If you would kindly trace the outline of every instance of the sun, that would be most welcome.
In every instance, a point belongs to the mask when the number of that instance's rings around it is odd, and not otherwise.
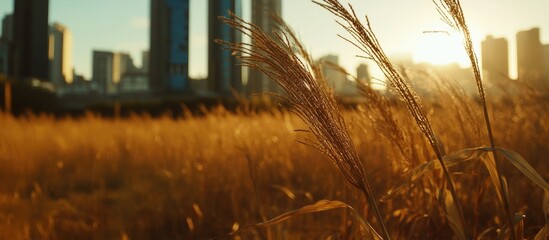
[[[461,65],[468,65],[468,58],[464,50],[461,38],[457,34],[453,34],[450,32],[442,31],[440,32],[423,32],[417,38],[413,53],[414,62],[419,63],[427,63],[435,65],[445,65],[453,63],[457,63]]]

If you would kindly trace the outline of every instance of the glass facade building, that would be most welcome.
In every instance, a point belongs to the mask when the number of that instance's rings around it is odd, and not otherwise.
[[[190,92],[188,72],[189,54],[189,0],[151,0],[151,17],[149,67],[150,88],[153,92],[160,93],[173,93]]]
[[[228,17],[229,11],[241,16],[241,0],[209,0],[209,10],[208,17],[209,21],[208,56],[208,90],[216,95],[231,96],[233,91],[240,92],[242,88],[242,72],[241,67],[238,63],[236,57],[232,55],[230,50],[215,42],[218,39],[228,42],[241,42],[241,33],[220,21],[218,16],[223,16]]]

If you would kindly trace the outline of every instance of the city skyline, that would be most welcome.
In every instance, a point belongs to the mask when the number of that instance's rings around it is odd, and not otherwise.
[[[149,43],[149,0],[125,0],[113,2],[99,1],[93,3],[62,0],[50,0],[50,23],[58,22],[66,26],[73,34],[73,60],[77,73],[81,73],[87,78],[91,77],[92,50],[103,50],[129,53],[140,64],[142,51],[147,50]],[[433,30],[444,30],[444,26],[438,17],[431,1],[412,1],[397,0],[396,3],[387,4],[382,1],[350,1],[355,7],[359,15],[368,14],[373,28],[389,55],[401,53],[412,53],[416,61],[431,61],[423,46],[437,44],[428,50],[435,52],[451,47],[455,52],[446,53],[448,59],[453,59],[466,67],[460,46],[450,44],[440,36],[423,32]],[[506,38],[509,44],[509,68],[511,77],[516,77],[516,44],[515,33],[539,26],[541,42],[549,42],[549,17],[543,13],[543,9],[547,9],[549,3],[539,0],[530,1],[527,5],[517,0],[500,1],[490,0],[479,2],[464,0],[463,5],[480,58],[480,42],[488,35]],[[287,5],[283,2],[282,16],[298,34],[315,58],[328,54],[338,53],[341,64],[351,73],[363,60],[353,56],[360,53],[335,35],[345,33],[325,11],[308,0],[300,0]],[[190,46],[189,75],[194,78],[207,77],[207,1],[190,0]],[[0,0],[2,17],[13,9],[13,0]],[[250,20],[250,0],[242,0],[244,18]],[[482,15],[488,10],[496,13],[488,17]],[[512,21],[506,21],[511,14],[515,16]],[[372,69],[374,77],[381,77]],[[308,11],[298,11],[305,8]],[[133,7],[127,9],[128,4]]]

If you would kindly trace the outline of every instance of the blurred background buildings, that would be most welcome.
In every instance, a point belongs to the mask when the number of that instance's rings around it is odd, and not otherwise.
[[[91,79],[86,79],[74,70],[72,57],[74,49],[71,30],[61,23],[55,22],[50,25],[48,16],[49,0],[16,0],[13,13],[2,18],[2,34],[0,38],[0,73],[14,84],[25,84],[52,92],[63,101],[74,101],[69,97],[79,95],[78,99],[115,101],[133,99],[157,100],[168,97],[182,100],[192,99],[234,99],[238,95],[249,96],[255,93],[270,92],[281,93],[281,89],[266,75],[254,69],[242,67],[231,51],[216,43],[216,39],[228,42],[243,42],[242,34],[218,20],[219,16],[227,17],[229,11],[241,17],[243,5],[240,0],[209,0],[207,10],[208,32],[206,37],[208,52],[208,76],[203,79],[190,79],[189,74],[190,0],[150,0],[150,48],[142,52],[142,64],[139,68],[128,53],[96,49],[92,50],[92,70]],[[509,46],[507,39],[487,36],[481,44],[481,63],[484,79],[496,86],[525,81],[536,83],[540,82],[547,86],[549,82],[549,45],[541,43],[539,27],[516,33],[517,79],[510,79]],[[356,76],[352,77],[341,70],[339,55],[329,54],[318,59],[328,83],[338,97],[359,97],[355,79],[369,84],[373,83],[369,66],[361,62],[356,70]],[[469,69],[465,69],[456,64],[439,65],[415,63],[410,55],[400,55],[391,59],[404,69],[422,69],[447,75],[461,84],[469,92],[475,92]],[[253,0],[251,4],[251,22],[273,37],[279,24],[272,16],[282,16],[282,0]],[[410,74],[412,80],[422,78]]]

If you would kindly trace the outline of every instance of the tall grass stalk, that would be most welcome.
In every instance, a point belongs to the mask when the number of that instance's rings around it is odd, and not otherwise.
[[[487,105],[486,96],[479,67],[478,62],[472,41],[469,29],[466,23],[463,10],[461,6],[460,0],[433,0],[434,3],[443,21],[445,22],[459,33],[461,34],[465,50],[471,63],[478,92],[481,102],[491,149],[495,149],[495,142],[493,134]],[[502,204],[507,216],[508,223],[510,227],[511,235],[511,239],[516,239],[516,236],[513,224],[513,217],[510,208],[508,193],[504,192],[502,195]],[[494,150],[492,153],[495,163],[499,180],[500,188],[503,192],[507,189],[501,164],[498,160],[496,152]]]
[[[339,36],[356,47],[368,58],[376,62],[391,85],[403,101],[414,118],[418,126],[428,140],[434,151],[438,160],[442,167],[443,173],[448,184],[449,191],[453,200],[453,204],[456,209],[463,233],[466,239],[470,239],[462,209],[452,178],[443,160],[445,154],[441,143],[436,136],[424,111],[420,99],[404,77],[391,62],[386,55],[371,28],[370,23],[366,16],[366,26],[359,20],[352,6],[349,3],[349,10],[342,5],[338,0],[330,0],[312,1],[324,8],[339,18],[338,22],[350,35],[354,40]]]
[[[229,47],[234,51],[242,53],[241,58],[243,65],[260,70],[276,82],[288,94],[284,97],[292,106],[292,112],[301,118],[308,126],[308,133],[312,133],[316,140],[307,139],[301,142],[318,150],[331,159],[338,167],[346,179],[363,193],[369,204],[374,211],[378,222],[381,228],[381,234],[384,239],[391,239],[385,226],[383,217],[377,205],[377,201],[373,194],[364,168],[349,134],[344,120],[338,108],[333,93],[326,88],[320,69],[315,63],[289,27],[280,19],[276,18],[279,22],[279,30],[273,33],[275,37],[271,37],[256,26],[247,22],[231,13],[231,18],[221,18],[225,23],[238,30],[252,39],[252,43],[232,43],[217,41]]]

